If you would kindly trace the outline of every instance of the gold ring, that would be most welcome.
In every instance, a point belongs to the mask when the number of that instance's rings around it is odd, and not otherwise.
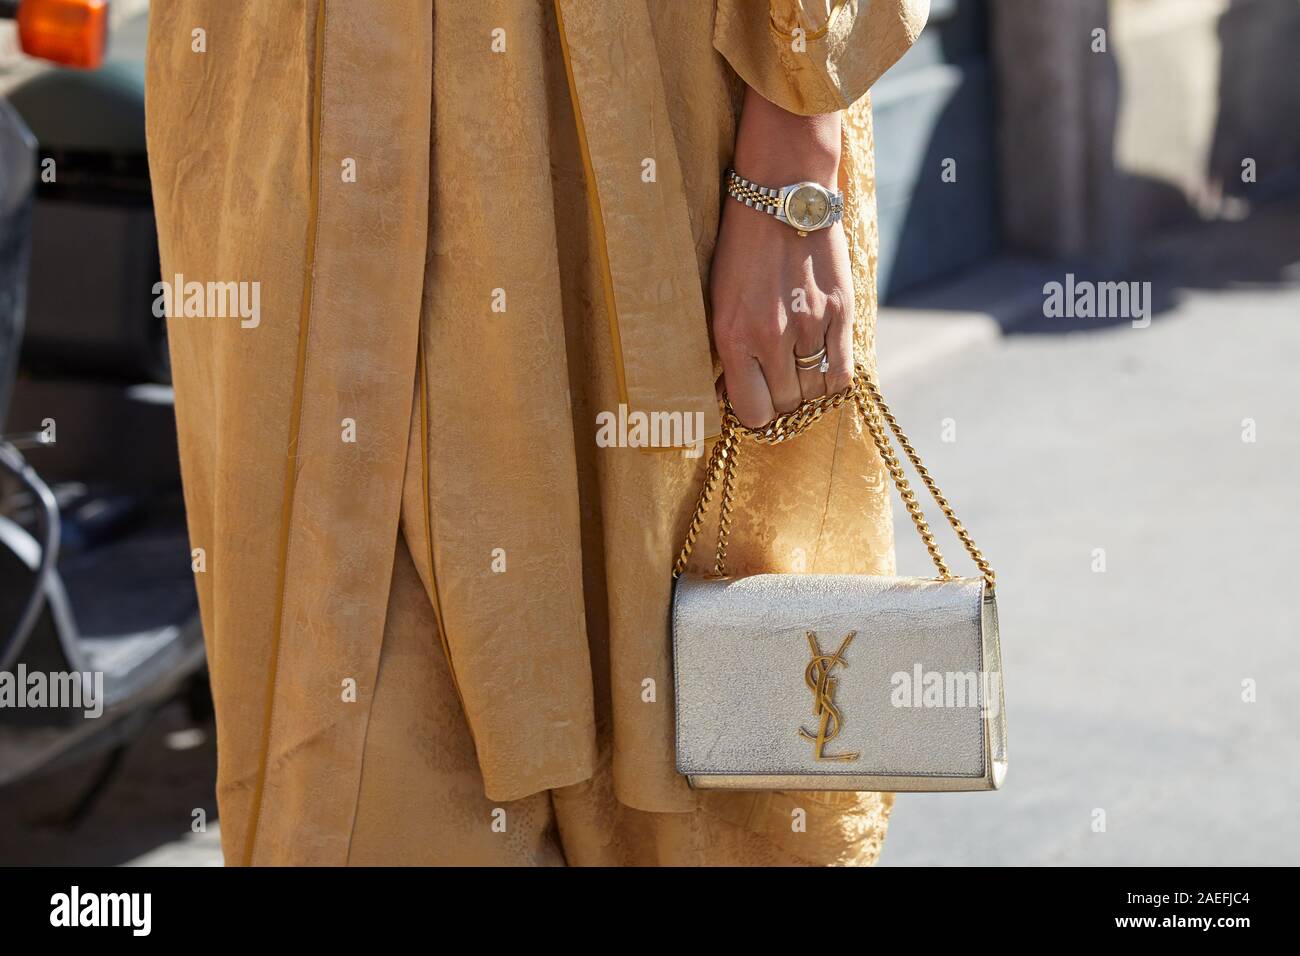
[[[815,353],[807,356],[802,356],[797,353],[794,354],[795,363],[798,370],[808,371],[819,370],[824,371],[827,364],[827,348],[824,346]]]

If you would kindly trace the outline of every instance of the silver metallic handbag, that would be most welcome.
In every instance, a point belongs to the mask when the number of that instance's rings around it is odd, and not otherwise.
[[[1005,776],[1007,757],[994,574],[931,477],[865,369],[859,366],[850,389],[807,402],[758,430],[742,426],[724,399],[722,432],[710,458],[696,510],[676,564],[672,616],[676,707],[677,769],[696,788],[882,791],[954,791],[999,789]],[[863,420],[939,572],[935,579],[821,574],[763,574],[729,579],[724,566],[737,459],[744,437],[769,445],[790,439],[850,399]],[[980,577],[954,577],[949,571],[889,441],[891,431],[979,569]],[[712,574],[684,574],[715,489],[721,488],[717,557]]]

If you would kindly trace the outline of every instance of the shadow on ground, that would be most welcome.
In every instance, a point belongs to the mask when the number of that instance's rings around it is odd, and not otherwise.
[[[118,771],[80,819],[68,819],[109,756],[103,755],[0,790],[0,865],[119,865],[133,862],[208,865],[220,863],[215,800],[216,747],[212,721],[195,727],[185,706],[177,703],[160,710],[141,736],[130,744]],[[193,832],[196,811],[201,811],[207,832]]]
[[[1065,273],[1073,270],[1077,280],[1151,282],[1151,319],[1159,320],[1176,308],[1187,291],[1225,291],[1251,288],[1290,287],[1300,284],[1300,194],[1251,207],[1248,214],[1238,219],[1202,222],[1169,233],[1143,245],[1132,266],[1119,276],[1084,266],[1074,269],[1057,266],[1055,280],[1063,281]],[[1044,317],[1041,313],[1006,322],[1004,330],[1009,335],[1037,335],[1102,330],[1131,322],[1129,317],[1101,318]]]

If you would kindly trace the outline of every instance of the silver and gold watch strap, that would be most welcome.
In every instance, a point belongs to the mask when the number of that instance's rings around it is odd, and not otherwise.
[[[781,189],[762,186],[739,176],[733,168],[727,172],[726,187],[730,196],[750,207],[771,215],[777,215]]]
[[[741,176],[733,169],[728,169],[725,181],[727,193],[734,199],[760,212],[770,215],[804,235],[811,231],[830,227],[843,218],[843,195],[813,182],[802,182],[780,187],[770,187],[755,183]],[[797,222],[790,219],[789,198],[810,191],[822,194],[825,200],[825,217],[819,222]]]

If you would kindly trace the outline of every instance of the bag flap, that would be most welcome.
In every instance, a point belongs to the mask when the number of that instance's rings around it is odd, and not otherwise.
[[[985,674],[984,582],[980,577],[942,580],[864,576],[771,574],[727,580],[684,576],[677,581],[673,607],[678,770],[685,774],[816,774],[985,777],[988,769],[985,703],[996,713],[1001,705],[1000,673]]]

